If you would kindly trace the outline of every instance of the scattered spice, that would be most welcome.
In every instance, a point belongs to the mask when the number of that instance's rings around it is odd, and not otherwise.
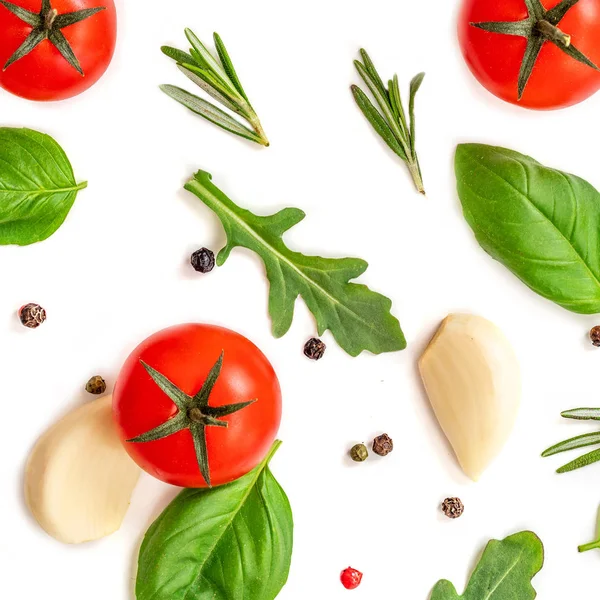
[[[215,260],[214,253],[210,250],[204,247],[192,253],[190,261],[193,268],[198,272],[203,273],[207,273],[213,270],[215,264]]]
[[[393,448],[393,442],[391,438],[386,434],[382,434],[374,439],[373,444],[373,452],[380,456],[385,456],[392,452]]]
[[[342,584],[347,590],[356,589],[360,585],[363,575],[361,572],[355,569],[349,567],[342,571],[340,578]]]
[[[323,356],[326,350],[326,346],[320,339],[316,338],[310,338],[306,343],[304,347],[304,355],[312,360],[320,360]]]
[[[367,447],[363,444],[357,444],[352,447],[350,451],[350,455],[353,461],[358,462],[362,462],[366,460],[368,456],[368,452]]]
[[[592,344],[596,347],[600,347],[600,326],[595,326],[590,330],[590,334],[589,334]]]
[[[446,517],[453,519],[459,518],[464,512],[464,506],[462,502],[459,498],[455,497],[449,497],[451,498],[446,498],[442,504],[442,510]]]
[[[87,392],[91,394],[98,395],[103,394],[106,390],[106,383],[104,379],[100,376],[92,376],[87,383],[85,388]]]
[[[40,326],[45,321],[47,317],[45,309],[39,305],[34,303],[30,303],[23,306],[19,311],[19,317],[22,324],[26,327],[34,329]]]

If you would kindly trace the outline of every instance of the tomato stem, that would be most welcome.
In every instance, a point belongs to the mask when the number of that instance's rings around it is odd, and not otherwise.
[[[557,27],[545,19],[541,19],[536,23],[536,28],[547,40],[561,44],[567,48],[571,45],[571,36],[565,33]]]
[[[51,30],[55,20],[58,15],[58,13],[57,9],[53,8],[46,13],[46,14],[44,18],[44,26],[46,30]]]

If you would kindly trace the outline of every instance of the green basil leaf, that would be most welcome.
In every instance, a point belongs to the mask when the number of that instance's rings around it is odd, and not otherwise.
[[[459,596],[453,584],[446,580],[438,581],[429,600],[533,600],[537,594],[531,584],[532,578],[542,569],[544,558],[543,544],[533,532],[522,532],[500,540],[490,540],[471,577],[463,595]]]
[[[60,227],[66,218],[79,191],[87,186],[86,182],[77,184],[70,162],[61,147],[50,136],[28,129],[0,127],[0,245],[27,245],[47,239]]]
[[[287,496],[270,471],[268,464],[281,443],[276,441],[269,454],[257,468],[230,484],[210,489],[187,489],[180,493],[152,525],[147,532],[140,550],[136,589],[136,600],[272,600],[277,596],[287,580],[291,559],[293,540],[293,517]]]
[[[476,144],[458,145],[455,160],[458,193],[466,219],[480,244],[490,255],[508,268],[535,292],[573,312],[589,314],[600,312],[600,194],[587,182],[575,176],[546,167],[529,157],[507,149]]]
[[[369,264],[359,258],[327,258],[305,255],[289,249],[283,239],[283,234],[304,219],[306,213],[296,208],[286,208],[270,216],[259,216],[237,205],[211,182],[211,174],[199,170],[184,188],[194,194],[218,216],[226,232],[227,244],[217,255],[217,265],[223,265],[234,247],[244,247],[258,254],[265,265],[267,277],[270,283],[269,304],[273,335],[279,338],[288,331],[292,323],[296,299],[301,296],[314,316],[319,334],[330,329],[337,343],[349,354],[354,357],[366,350],[376,354],[401,350],[407,346],[399,321],[391,313],[392,301],[364,285],[349,282],[364,273]]]

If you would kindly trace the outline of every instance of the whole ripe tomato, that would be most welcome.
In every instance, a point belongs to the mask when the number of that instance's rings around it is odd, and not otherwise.
[[[499,98],[531,109],[554,109],[573,105],[587,98],[600,88],[600,73],[596,67],[600,62],[600,0],[529,0],[534,10],[529,14],[525,0],[464,0],[458,23],[460,45],[467,64],[480,83]],[[520,35],[515,35],[515,27],[520,27]],[[505,29],[512,29],[512,34],[506,33]]]
[[[185,324],[160,331],[142,342],[127,359],[116,382],[113,397],[113,413],[122,440],[127,451],[139,466],[162,481],[182,487],[203,487],[228,483],[244,475],[260,463],[274,442],[281,418],[281,395],[279,383],[271,364],[259,349],[245,337],[224,328],[200,324]]]
[[[10,92],[27,99],[40,101],[59,100],[74,96],[88,89],[103,75],[112,59],[116,41],[116,10],[113,0],[14,0],[0,5],[0,86]],[[17,59],[17,52],[25,40],[38,43],[25,55]],[[18,8],[25,9],[26,13],[20,12]]]

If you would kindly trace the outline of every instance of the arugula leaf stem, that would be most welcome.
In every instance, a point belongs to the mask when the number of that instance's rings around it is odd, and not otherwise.
[[[600,549],[600,509],[598,512],[597,524],[596,528],[597,534],[597,540],[587,544],[582,545],[578,547],[578,551],[581,553],[587,552],[591,550]]]
[[[587,544],[582,545],[577,548],[580,553],[584,553],[588,551],[596,549],[600,549],[600,540]]]

